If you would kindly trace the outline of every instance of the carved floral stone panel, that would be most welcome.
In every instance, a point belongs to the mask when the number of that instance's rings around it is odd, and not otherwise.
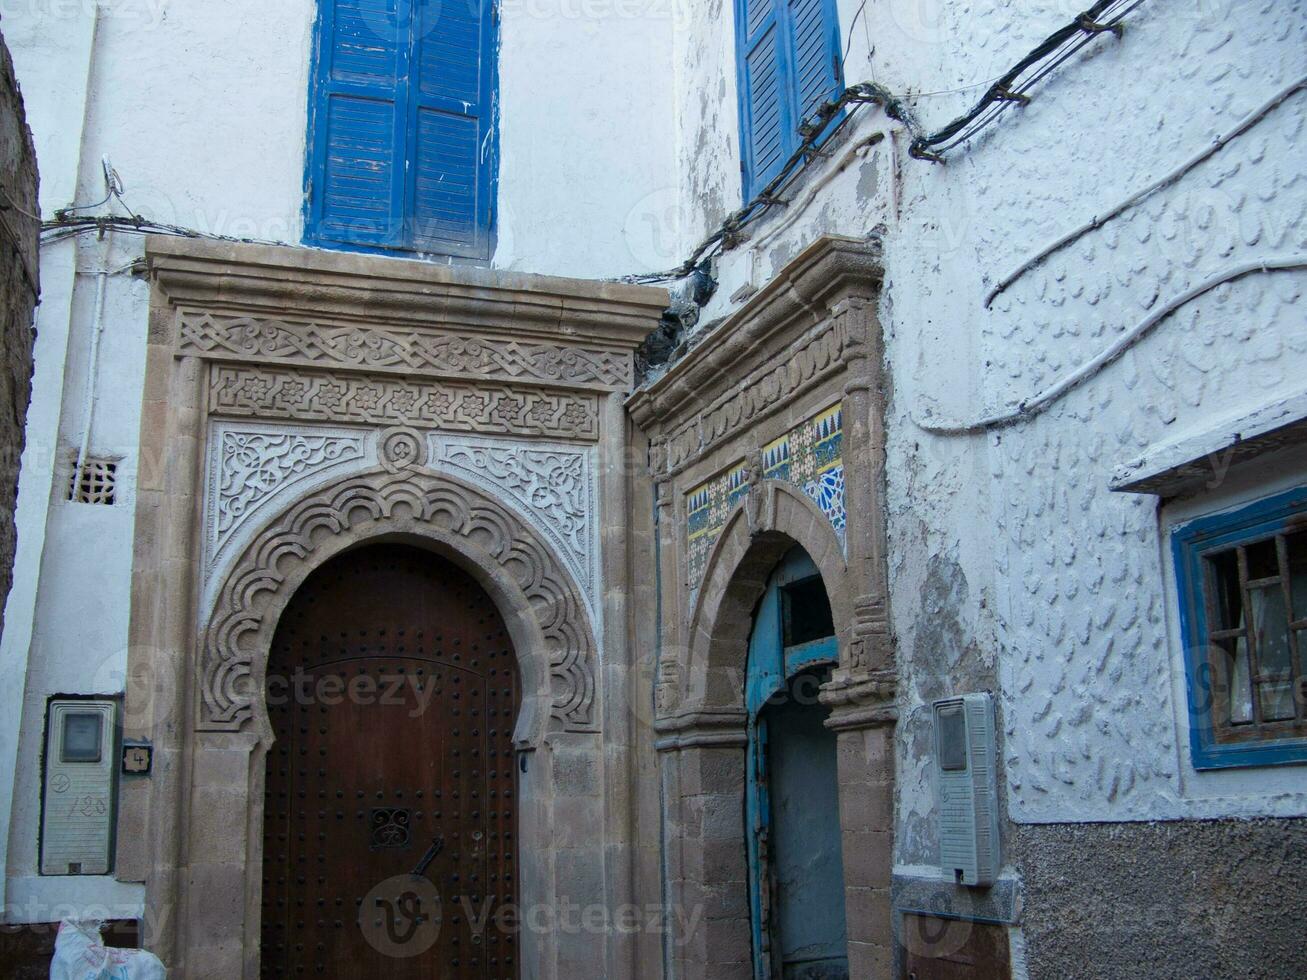
[[[334,324],[273,318],[260,318],[183,310],[178,317],[178,351],[216,359],[300,361],[316,367],[345,367],[381,371],[452,374],[459,376],[553,384],[584,385],[628,389],[633,383],[632,359],[628,353],[548,343],[458,336],[428,328],[372,324]]]
[[[702,410],[691,413],[688,419],[668,429],[659,461],[661,473],[670,473],[701,458],[807,388],[843,368],[842,360],[848,343],[848,330],[839,318],[832,318],[763,368],[734,383],[727,393]]]
[[[214,576],[258,525],[261,514],[272,514],[277,508],[269,506],[275,498],[292,499],[323,482],[368,465],[370,434],[360,430],[267,423],[215,421],[210,424],[207,443],[201,581],[202,604],[206,609],[210,603]]]
[[[501,440],[448,436],[432,433],[431,438],[431,466],[438,471],[448,471],[507,498],[544,533],[584,590],[594,622],[600,622],[599,579],[599,528],[597,471],[593,449],[553,444],[516,444]]]
[[[598,438],[598,396],[591,393],[532,388],[514,388],[507,385],[329,373],[291,368],[215,364],[211,369],[208,407],[211,414],[244,417],[357,423],[373,425],[411,425],[449,430],[527,435],[592,441]]]
[[[418,469],[452,473],[500,497],[544,536],[582,589],[591,618],[598,625],[601,620],[597,465],[595,447],[449,435],[401,426],[371,430],[259,421],[249,422],[214,419],[210,424],[206,461],[204,532],[201,596],[202,608],[209,609],[224,569],[258,529],[281,508],[319,486],[378,465],[392,473]]]

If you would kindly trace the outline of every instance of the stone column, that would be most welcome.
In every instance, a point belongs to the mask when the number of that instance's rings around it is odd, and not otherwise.
[[[848,520],[846,532],[849,583],[854,593],[850,639],[820,699],[833,710],[826,725],[837,733],[838,771],[850,974],[862,978],[890,978],[893,966],[891,889],[895,810],[895,741],[897,676],[889,621],[884,496],[884,397],[881,383],[883,354],[873,295],[848,296],[831,308],[846,332],[845,359],[848,369],[844,395],[845,479]]]
[[[747,858],[741,830],[744,810],[746,736],[743,712],[658,723],[663,736],[656,745],[660,753],[666,812],[666,912],[669,927],[667,980],[750,980],[752,973]]]

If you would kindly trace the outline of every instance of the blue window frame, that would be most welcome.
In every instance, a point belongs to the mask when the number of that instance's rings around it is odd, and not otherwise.
[[[1186,664],[1192,757],[1197,769],[1307,762],[1307,550],[1307,487],[1300,487],[1238,509],[1188,522],[1172,529],[1173,556],[1176,564]]]
[[[801,143],[799,126],[842,89],[838,16],[835,0],[735,0],[743,186],[744,200],[749,201],[778,174]]]
[[[495,90],[497,75],[497,9],[495,0],[320,0],[309,106],[305,200],[306,240],[311,244],[382,252],[415,251],[483,259],[489,258],[497,165]]]

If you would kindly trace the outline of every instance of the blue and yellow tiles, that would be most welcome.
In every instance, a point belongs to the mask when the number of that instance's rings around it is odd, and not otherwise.
[[[845,537],[844,471],[842,457],[842,408],[837,404],[813,416],[762,448],[762,478],[786,481],[799,486],[827,516],[843,545]],[[741,462],[695,488],[687,495],[688,537],[687,582],[692,590],[697,590],[710,552],[734,505],[747,491],[747,471],[745,462]]]
[[[739,499],[747,492],[745,463],[741,462],[691,491],[687,496],[688,556],[689,581],[697,587],[709,554],[731,510]]]

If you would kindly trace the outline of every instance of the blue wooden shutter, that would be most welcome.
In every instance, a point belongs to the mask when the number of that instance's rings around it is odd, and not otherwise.
[[[787,0],[793,46],[794,86],[793,93],[796,102],[795,127],[811,118],[818,108],[838,94],[840,83],[838,20],[834,6],[829,0]]]
[[[746,201],[777,174],[791,152],[793,124],[787,94],[788,65],[785,57],[784,26],[777,14],[777,4],[784,0],[739,0],[737,11],[737,27],[740,86],[742,153]]]
[[[322,0],[315,89],[312,105],[308,230],[310,240],[393,247],[403,244],[403,194],[408,60],[407,0]]]
[[[740,83],[741,146],[745,201],[750,200],[775,177],[800,144],[799,126],[840,91],[841,79],[838,16],[834,0],[737,0],[737,54]]]
[[[408,182],[410,237],[414,248],[446,254],[488,258],[491,219],[494,146],[495,0],[419,0],[413,68],[413,96],[408,157],[412,164]]]

